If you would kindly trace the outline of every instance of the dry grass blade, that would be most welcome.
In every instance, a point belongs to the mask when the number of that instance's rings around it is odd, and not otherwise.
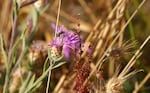
[[[109,79],[106,85],[106,93],[121,93],[121,91],[123,88],[123,83],[129,78],[139,72],[144,71],[142,70],[135,71],[137,70],[133,71],[127,74],[126,76],[122,77],[118,77],[116,73],[112,78]]]
[[[59,0],[58,5],[58,12],[56,22],[55,33],[54,40],[56,37],[57,33],[56,33],[58,29],[58,26],[60,14],[61,4],[61,0]],[[47,93],[49,92],[49,88],[50,82],[51,71],[49,71],[48,79],[47,83],[46,92]]]
[[[138,93],[138,92],[146,82],[150,77],[150,72],[149,72],[142,81],[139,85],[135,86],[135,88],[133,92],[134,93]]]
[[[84,0],[78,0],[79,2],[85,10],[85,11],[89,16],[93,24],[94,23],[96,22],[96,18],[94,14],[93,12],[92,14],[92,10],[89,8]]]
[[[133,56],[129,62],[120,74],[119,77],[122,77],[126,75],[129,71],[131,67],[135,64],[136,60],[134,59],[138,59],[137,58],[141,52],[141,51],[146,44],[150,39],[150,34],[147,38],[136,52],[134,56]]]
[[[141,55],[141,51],[146,44],[150,39],[150,34],[147,38],[136,52],[134,56],[133,56],[129,62],[117,77],[115,74],[114,77],[111,78],[106,85],[106,93],[113,93],[120,92],[121,89],[122,91],[122,86],[125,81],[132,76],[141,71],[142,71],[144,70],[140,70],[136,71],[137,70],[130,72],[129,73],[130,68],[134,65],[136,61]]]
[[[58,83],[55,88],[53,93],[58,93],[58,92],[62,86],[63,82],[64,83],[66,76],[67,75],[62,75]]]
[[[124,30],[129,23],[133,18],[140,8],[142,7],[146,0],[143,0],[142,2],[134,12],[126,23],[122,28],[121,30],[112,42],[109,46],[104,54],[98,61],[94,69],[93,68],[89,76],[85,81],[85,83],[88,81],[95,72],[100,65],[102,61],[106,55],[107,53],[116,41],[122,33],[123,31],[124,33]]]

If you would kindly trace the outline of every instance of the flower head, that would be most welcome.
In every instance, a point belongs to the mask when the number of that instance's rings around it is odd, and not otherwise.
[[[65,26],[61,26],[59,27],[58,27],[57,31],[55,31],[56,35],[56,37],[55,37],[50,45],[53,47],[62,47],[62,52],[64,56],[64,57],[68,59],[70,56],[70,52],[73,51],[77,52],[77,51],[81,50],[81,43],[80,36],[76,33],[71,30],[68,30],[63,27]],[[54,31],[56,26],[55,24],[52,24],[52,29],[53,27]]]

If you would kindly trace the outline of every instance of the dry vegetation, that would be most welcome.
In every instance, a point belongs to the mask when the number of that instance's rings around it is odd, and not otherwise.
[[[9,0],[11,1],[4,0],[0,0],[0,93],[72,93],[149,93],[150,90],[149,81],[150,76],[149,55],[150,50],[149,46],[150,34],[150,17],[148,4],[150,4],[149,0]]]

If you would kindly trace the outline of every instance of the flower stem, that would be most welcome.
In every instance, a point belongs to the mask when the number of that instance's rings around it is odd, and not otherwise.
[[[49,90],[49,86],[51,73],[51,70],[49,70],[48,81],[47,82],[46,93],[50,93],[48,92]]]
[[[16,29],[17,21],[18,17],[17,19],[17,15],[15,15],[12,28],[11,36],[9,48],[8,53],[8,59],[6,69],[6,73],[4,85],[3,89],[3,93],[7,93],[8,91],[8,86],[10,73],[10,69],[12,64],[11,62],[12,50],[11,51],[14,40],[15,33]]]
[[[58,25],[60,13],[61,4],[61,0],[59,0],[59,3],[57,16],[56,24],[55,31],[55,35],[54,39],[56,38],[56,34],[58,33],[56,33],[58,29]]]

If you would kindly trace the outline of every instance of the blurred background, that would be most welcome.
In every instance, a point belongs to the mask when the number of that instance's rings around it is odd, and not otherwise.
[[[11,37],[13,28],[16,26],[15,30],[14,39],[14,43],[18,39],[23,31],[26,30],[25,35],[27,39],[27,45],[29,45],[29,49],[26,54],[22,60],[22,64],[21,64],[23,68],[28,69],[25,72],[29,70],[36,74],[37,79],[41,75],[42,67],[46,58],[47,54],[47,47],[51,42],[54,36],[54,29],[51,28],[51,24],[56,22],[58,10],[58,0],[17,0],[11,1],[4,0],[0,0],[0,33],[2,34],[4,41],[4,46],[7,52],[9,51]],[[111,17],[111,19],[107,18],[107,17],[113,9],[119,0],[62,0],[60,16],[59,21],[59,25],[64,25],[65,28],[75,31],[78,29],[78,24],[80,24],[81,38],[84,43],[91,32],[92,32],[99,19],[102,21],[102,24],[107,22],[115,19],[117,17]],[[142,7],[127,26],[123,34],[123,42],[129,40],[138,42],[134,49],[138,49],[139,47],[150,34],[150,11],[149,13],[150,8],[149,3],[150,5],[150,0],[146,0],[146,1]],[[144,72],[141,72],[135,75],[135,77],[125,83],[125,93],[131,93],[134,88],[134,84],[131,84],[131,82],[141,82],[146,75],[150,72],[150,42],[148,42],[142,51],[143,54],[133,67],[135,69],[144,69]],[[54,91],[57,84],[60,79],[64,74],[69,76],[65,76],[67,82],[72,75],[74,73],[72,67],[73,64],[70,62],[57,69],[54,69],[51,76],[50,91]],[[137,8],[143,0],[125,0],[125,4],[124,9],[121,16],[118,20],[122,20],[117,25],[115,31],[119,31],[126,22]],[[0,54],[0,86],[1,91],[4,84],[5,74],[6,65],[5,64],[4,57],[1,49]],[[149,93],[150,89],[150,78],[141,89],[139,93]],[[94,65],[101,56],[102,56],[103,52],[101,53],[93,54],[93,61]],[[17,57],[21,54],[22,50],[21,48],[22,44],[20,44],[16,50],[15,56]],[[104,76],[106,80],[109,78],[108,71],[109,66],[105,66],[107,67],[102,69],[104,69]],[[114,37],[110,38],[107,43],[102,50],[98,50],[98,52],[104,51]],[[39,92],[34,93],[40,93],[45,91],[46,87],[43,83],[43,86],[39,88]],[[95,43],[93,43],[93,49],[96,49],[96,43],[100,39],[95,39]],[[17,75],[19,76],[17,72],[11,76],[12,81]],[[71,93],[67,91],[68,85],[64,84],[66,91],[65,93]],[[17,16],[16,24],[14,26],[15,20],[15,16]],[[18,5],[13,5],[15,1],[16,1]],[[97,30],[101,31],[100,25]],[[127,61],[132,57],[127,57]],[[96,34],[92,37],[96,38]],[[32,66],[27,66],[30,64]],[[96,33],[98,32],[93,32]]]

